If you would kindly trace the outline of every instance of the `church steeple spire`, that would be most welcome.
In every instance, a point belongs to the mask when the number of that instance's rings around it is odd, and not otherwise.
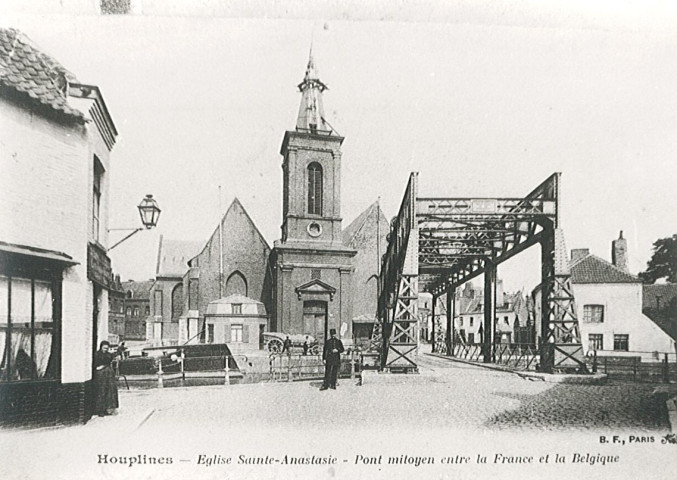
[[[325,119],[322,93],[328,88],[320,79],[316,68],[311,45],[307,67],[303,81],[297,86],[302,95],[296,126],[296,131],[324,134],[331,134],[331,128]]]

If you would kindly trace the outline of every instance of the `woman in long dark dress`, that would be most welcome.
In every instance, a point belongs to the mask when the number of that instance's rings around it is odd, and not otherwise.
[[[119,407],[117,385],[117,380],[112,365],[115,356],[109,352],[110,344],[106,341],[102,341],[99,349],[95,354],[94,358],[95,370],[95,386],[96,390],[95,405],[95,413],[100,416],[109,415]]]

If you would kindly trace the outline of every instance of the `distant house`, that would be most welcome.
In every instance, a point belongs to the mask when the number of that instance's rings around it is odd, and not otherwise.
[[[569,266],[577,310],[583,349],[586,355],[592,355],[595,351],[598,356],[639,356],[645,361],[658,360],[661,353],[675,352],[674,340],[652,320],[642,312],[643,300],[643,287],[639,278],[629,273],[627,266],[627,241],[623,238],[622,234],[612,244],[612,263],[590,253],[588,249],[573,249]],[[540,319],[540,290],[535,289],[535,306]]]
[[[114,344],[118,343],[119,339],[124,337],[125,322],[124,293],[119,275],[113,275],[109,286],[108,303],[108,323],[109,341]]]
[[[128,281],[122,283],[122,288],[124,295],[124,330],[123,334],[125,340],[141,340],[146,339],[148,324],[152,327],[153,319],[151,315],[150,302],[150,292],[155,283],[154,279],[146,281]]]
[[[528,312],[526,300],[521,292],[511,293],[504,293],[502,280],[498,280],[496,284],[496,305],[494,323],[494,343],[515,343],[524,341],[523,337],[515,333],[528,324]],[[457,311],[459,312],[455,320],[455,327],[462,342],[469,344],[482,343],[484,336],[484,298],[482,290],[476,290],[470,282],[457,294]]]

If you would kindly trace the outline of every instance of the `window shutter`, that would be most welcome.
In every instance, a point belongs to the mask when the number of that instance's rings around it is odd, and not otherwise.
[[[231,328],[232,328],[230,324],[225,324],[224,327],[224,342],[226,343],[230,343],[231,341]]]
[[[244,343],[248,343],[249,341],[249,330],[251,326],[249,325],[244,324],[243,326],[242,341]]]

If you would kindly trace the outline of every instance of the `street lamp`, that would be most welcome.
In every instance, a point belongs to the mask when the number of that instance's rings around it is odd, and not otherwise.
[[[110,229],[107,231],[132,231],[129,234],[113,245],[107,251],[111,250],[138,232],[144,229],[153,229],[157,224],[161,211],[156,201],[151,194],[147,194],[146,196],[137,207],[140,215],[143,227],[131,228],[122,228]]]
[[[139,211],[142,222],[146,229],[150,229],[156,226],[160,215],[161,211],[157,203],[153,198],[152,194],[147,194],[146,196],[138,206]]]

